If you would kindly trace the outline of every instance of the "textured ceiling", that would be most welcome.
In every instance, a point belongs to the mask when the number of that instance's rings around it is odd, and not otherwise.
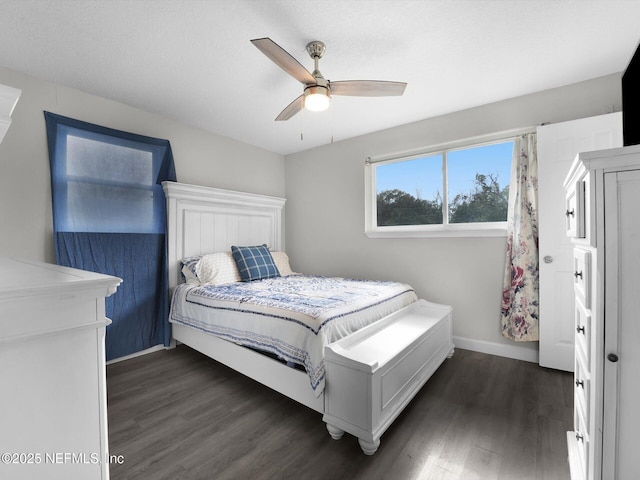
[[[640,0],[491,0],[373,0],[287,0],[0,0],[0,65],[152,112],[278,153],[287,154],[363,134],[451,112],[623,71],[640,39]],[[286,123],[273,121],[280,111],[302,92],[302,86],[267,59],[249,40],[270,36],[311,71],[314,65],[304,48],[310,40],[322,40],[328,47],[319,69],[330,80],[369,79],[409,82],[404,96],[385,98],[334,97],[328,112],[298,114]]]

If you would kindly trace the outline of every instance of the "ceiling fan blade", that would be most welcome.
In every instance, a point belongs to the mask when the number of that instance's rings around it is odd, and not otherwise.
[[[373,97],[384,96],[399,96],[403,94],[407,84],[403,82],[384,81],[364,80],[348,80],[344,81],[329,82],[332,95]]]
[[[316,83],[316,80],[308,70],[303,66],[292,56],[285,50],[269,38],[251,39],[252,43],[264,54],[287,73],[302,83],[305,84],[311,83],[312,84]]]
[[[289,119],[299,112],[304,108],[304,95],[301,95],[292,102],[276,117],[275,121],[284,121]]]

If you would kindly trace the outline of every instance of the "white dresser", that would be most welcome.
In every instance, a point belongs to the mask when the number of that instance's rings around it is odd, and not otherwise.
[[[23,479],[106,480],[109,476],[104,337],[109,320],[105,318],[105,297],[114,293],[121,282],[119,278],[37,262],[0,257],[0,478],[16,480]]]
[[[640,400],[640,208],[640,145],[578,154],[565,181],[567,232],[574,244],[575,342],[575,368],[574,431],[567,433],[571,479],[632,480],[640,478],[640,465],[637,435],[640,430],[640,410],[637,405]]]

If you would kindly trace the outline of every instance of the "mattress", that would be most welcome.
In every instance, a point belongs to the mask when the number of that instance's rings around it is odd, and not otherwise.
[[[239,282],[221,286],[180,284],[173,295],[169,322],[188,326],[238,344],[273,354],[285,361],[303,365],[308,375],[311,387],[317,397],[324,389],[325,372],[323,355],[325,346],[416,301],[417,297],[412,287],[404,283],[347,279],[343,278],[299,275],[293,275],[250,282]]]

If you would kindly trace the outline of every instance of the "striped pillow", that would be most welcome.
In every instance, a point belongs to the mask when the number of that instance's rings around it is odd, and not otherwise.
[[[277,268],[266,244],[258,246],[250,246],[244,247],[232,246],[231,251],[241,278],[245,282],[281,276]]]

